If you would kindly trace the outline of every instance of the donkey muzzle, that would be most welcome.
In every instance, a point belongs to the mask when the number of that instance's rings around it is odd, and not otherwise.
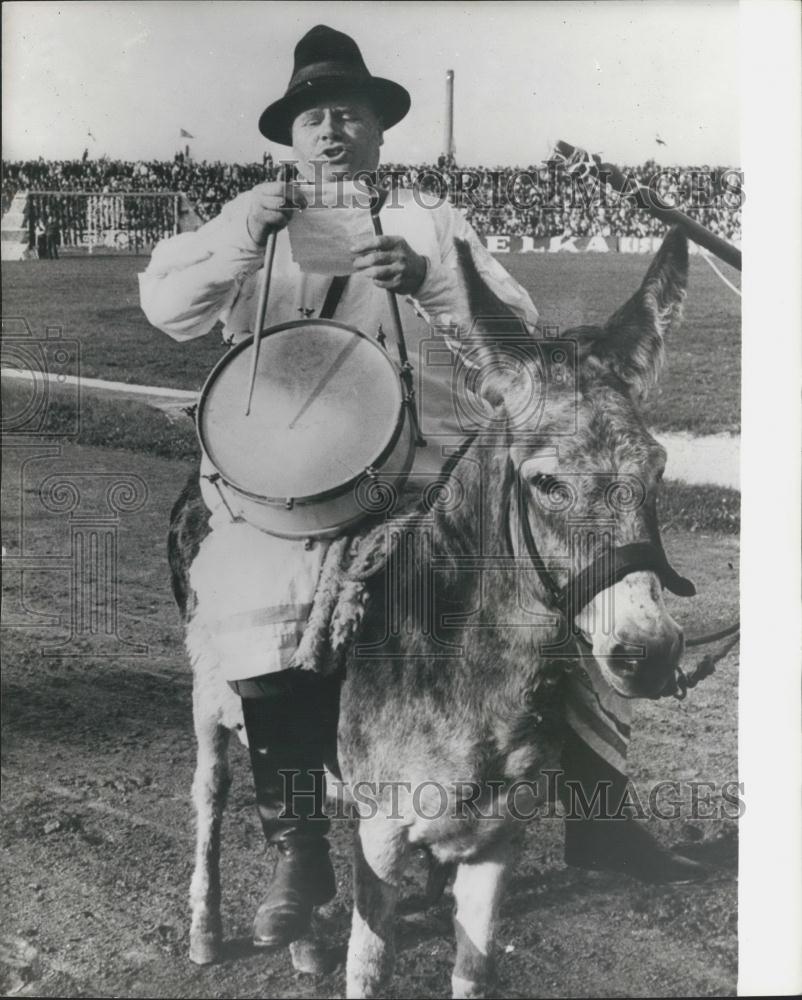
[[[625,641],[620,638],[605,652],[594,653],[617,691],[626,697],[654,699],[673,692],[676,686],[676,671],[681,659],[684,648],[683,632],[676,628],[660,629],[657,635],[627,637]]]

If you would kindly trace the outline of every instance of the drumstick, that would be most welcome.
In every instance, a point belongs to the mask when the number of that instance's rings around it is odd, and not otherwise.
[[[420,430],[419,420],[414,398],[414,390],[412,376],[412,367],[409,362],[396,294],[392,290],[387,289],[388,302],[401,365],[401,376],[406,392],[412,429],[416,444],[420,446],[426,446],[426,441]],[[377,236],[383,236],[383,229],[379,216],[378,205],[371,215],[374,231]]]
[[[262,280],[257,308],[256,320],[251,355],[251,362],[249,382],[249,387],[246,404],[245,415],[249,415],[255,384],[262,332],[267,306],[276,241],[276,231],[272,230],[268,236],[265,251]]]
[[[387,295],[391,317],[402,366],[408,364],[408,360],[402,326],[396,296],[392,290],[387,289]],[[383,236],[383,230],[381,222],[377,213],[372,215],[372,220],[374,231],[377,236]]]

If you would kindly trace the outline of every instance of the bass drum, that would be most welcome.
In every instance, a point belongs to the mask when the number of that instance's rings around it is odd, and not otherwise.
[[[196,418],[198,434],[204,453],[216,471],[211,478],[232,515],[270,533],[286,538],[335,537],[364,517],[388,512],[401,491],[414,457],[414,442],[398,368],[382,347],[354,328],[333,321],[309,319],[282,324],[263,331],[256,381],[249,415],[245,411],[250,375],[252,337],[236,346],[215,366],[202,391]]]

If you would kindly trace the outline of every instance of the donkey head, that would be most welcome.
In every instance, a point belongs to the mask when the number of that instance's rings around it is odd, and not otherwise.
[[[638,292],[602,326],[568,330],[556,341],[527,337],[479,276],[467,243],[457,246],[471,314],[476,319],[468,342],[479,345],[464,362],[474,366],[474,387],[488,408],[494,427],[504,427],[516,514],[512,514],[521,548],[527,550],[539,570],[534,576],[540,600],[548,607],[560,605],[571,627],[592,644],[592,653],[611,685],[626,697],[655,697],[672,690],[684,643],[682,631],[665,609],[663,587],[688,595],[694,588],[668,565],[660,540],[654,502],[667,457],[664,450],[648,432],[638,407],[659,375],[665,333],[679,320],[687,276],[687,240],[679,229],[668,233]],[[559,358],[563,346],[559,378],[550,359]]]

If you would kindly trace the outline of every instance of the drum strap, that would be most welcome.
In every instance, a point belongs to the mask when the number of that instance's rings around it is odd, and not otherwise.
[[[320,312],[320,319],[332,319],[349,279],[349,275],[338,275],[333,277]]]
[[[333,277],[325,298],[320,314],[321,319],[332,319],[349,279],[349,275],[338,275]],[[371,209],[371,214],[376,216],[381,209],[389,193],[388,189],[378,192]]]
[[[333,277],[325,298],[320,314],[320,319],[332,319],[349,279],[349,275],[338,275]],[[371,208],[371,214],[377,216],[389,193],[388,189],[377,192]]]

